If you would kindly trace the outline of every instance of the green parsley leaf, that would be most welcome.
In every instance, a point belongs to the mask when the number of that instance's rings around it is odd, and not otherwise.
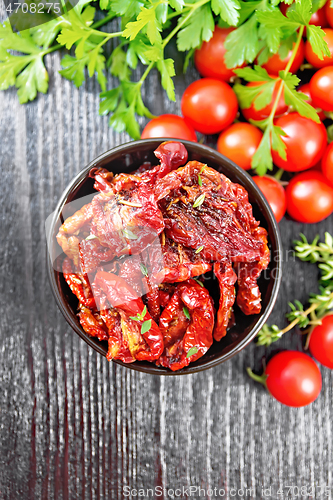
[[[239,18],[239,13],[240,5],[237,0],[211,0],[211,7],[213,11],[216,15],[220,15],[221,18],[227,23],[232,26],[236,26],[238,22]]]
[[[184,316],[185,314],[186,318],[190,320],[191,319],[189,311],[187,307],[185,305],[183,308]]]
[[[99,114],[101,115],[105,115],[109,113],[110,112],[115,110],[118,104],[119,99],[121,95],[121,90],[120,86],[115,88],[101,93],[100,96],[100,101]]]
[[[273,163],[271,153],[271,130],[268,126],[265,131],[262,139],[252,159],[251,166],[254,169],[258,175],[264,175],[267,170],[273,170]]]
[[[110,63],[110,71],[112,75],[117,77],[121,80],[127,80],[130,78],[131,74],[127,60],[127,56],[121,45],[118,45],[113,51],[108,61],[108,66]]]
[[[193,204],[193,208],[196,208],[202,205],[205,199],[205,193],[202,193],[202,194],[198,196],[198,197]]]
[[[127,23],[125,30],[123,32],[123,36],[133,41],[139,32],[144,31],[147,35],[152,46],[156,41],[161,41],[161,34],[160,36],[161,27],[156,18],[156,9],[157,5],[148,8],[142,7],[136,21]]]
[[[203,5],[202,7],[198,8],[185,24],[183,28],[178,32],[177,41],[177,46],[179,51],[187,51],[199,47],[203,41],[209,41],[213,34],[215,26],[213,15],[209,5]],[[180,23],[185,19],[185,15],[180,17],[179,22]]]
[[[172,101],[176,100],[175,96],[174,85],[172,78],[175,74],[174,63],[173,59],[169,58],[170,59],[160,59],[156,65],[161,75],[161,82],[163,87],[166,91],[169,99]]]
[[[227,67],[231,68],[242,65],[245,61],[252,63],[256,57],[259,49],[257,20],[255,15],[252,15],[246,22],[228,35],[224,44],[226,51],[224,58]]]
[[[283,70],[279,74],[285,83],[284,90],[284,97],[286,104],[290,105],[301,115],[311,119],[320,124],[320,120],[317,113],[313,107],[307,103],[308,97],[300,92],[297,92],[295,88],[300,81],[296,75],[289,73],[285,76]]]
[[[311,25],[307,25],[307,39],[309,42],[313,51],[319,58],[319,59],[323,60],[324,56],[330,57],[331,53],[325,40],[324,41],[325,33],[319,26]]]
[[[34,58],[34,59],[19,75],[16,80],[16,86],[18,89],[17,93],[21,104],[34,100],[38,92],[46,93],[48,89],[48,74],[44,65],[43,60],[41,56]]]
[[[276,80],[269,76],[267,70],[255,64],[254,68],[250,68],[250,67],[235,69],[235,73],[241,78],[249,82],[263,82],[276,81]]]
[[[197,353],[198,353],[198,348],[196,346],[192,346],[194,347],[190,348],[188,352],[187,353],[186,359],[187,358],[188,358]]]
[[[151,327],[152,323],[152,320],[151,319],[146,321],[142,324],[141,329],[141,335],[143,335],[149,331]]]
[[[184,4],[185,3],[184,0],[169,0],[169,4],[172,8],[178,12],[181,12],[183,10]]]

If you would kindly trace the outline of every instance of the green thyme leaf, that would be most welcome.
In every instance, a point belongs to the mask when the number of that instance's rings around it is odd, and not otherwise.
[[[194,282],[195,280],[201,287],[205,287],[204,286],[203,282],[196,278],[194,278]]]
[[[138,236],[134,233],[128,228],[126,228],[122,230],[122,232],[125,238],[130,240],[134,240],[138,239]]]
[[[204,248],[204,246],[201,246],[199,247],[195,250],[195,254],[197,254],[201,252]]]
[[[205,193],[202,193],[202,194],[198,196],[198,197],[193,204],[193,208],[196,208],[202,205],[205,199]]]
[[[140,263],[140,269],[142,273],[144,276],[148,276],[148,270],[146,266],[142,263]]]
[[[187,307],[185,305],[183,308],[184,316],[185,314],[186,318],[190,320],[191,319],[189,311]]]
[[[201,188],[202,185],[202,179],[200,174],[198,174],[198,183]]]
[[[142,324],[141,329],[141,335],[143,335],[149,331],[151,327],[152,323],[152,322],[151,318],[150,320],[147,320]]]
[[[194,347],[190,348],[188,352],[187,353],[186,359],[187,358],[188,358],[197,353],[198,353],[198,348],[196,346],[192,346]]]

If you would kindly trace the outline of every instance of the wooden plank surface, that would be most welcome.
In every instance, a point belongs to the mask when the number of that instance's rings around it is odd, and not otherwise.
[[[245,370],[248,365],[260,369],[262,357],[282,348],[301,348],[301,337],[295,332],[266,350],[252,344],[236,357],[215,369],[189,376],[161,378],[132,371],[110,363],[90,349],[68,326],[57,308],[47,280],[44,221],[55,207],[59,196],[73,176],[92,159],[104,151],[129,140],[127,134],[117,134],[108,128],[107,117],[98,117],[99,90],[95,80],[89,80],[79,90],[59,76],[60,58],[58,54],[46,57],[50,74],[50,89],[48,94],[25,106],[19,106],[14,89],[0,95],[1,234],[0,433],[0,499],[100,499],[127,499],[125,486],[138,490],[159,487],[170,489],[196,487],[218,489],[222,498],[309,498],[314,486],[317,492],[311,498],[328,498],[319,487],[329,487],[332,498],[333,484],[332,427],[333,381],[332,372],[322,367],[323,391],[315,403],[303,409],[290,409],[279,404],[247,377]],[[283,325],[288,299],[305,301],[310,291],[315,291],[317,280],[316,267],[293,259],[285,257],[283,280],[279,297],[270,321]],[[188,75],[176,77],[177,103],[170,103],[160,89],[157,75],[152,73],[145,86],[146,100],[154,113],[178,112],[182,91],[196,76],[193,69]],[[291,248],[291,242],[302,231],[311,239],[318,231],[322,237],[325,230],[333,231],[332,217],[319,225],[305,225],[286,220],[280,223],[285,252]],[[171,491],[156,490],[155,498],[176,498]],[[212,494],[192,490],[192,498],[218,498]],[[293,496],[287,496],[287,486],[305,487]],[[273,489],[262,493],[262,487]]]

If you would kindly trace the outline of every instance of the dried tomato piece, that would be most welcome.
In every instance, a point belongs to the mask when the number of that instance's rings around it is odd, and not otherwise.
[[[199,285],[193,280],[189,280],[184,283],[178,284],[174,293],[166,307],[161,315],[159,326],[163,336],[165,348],[163,353],[155,364],[170,368],[174,371],[181,369],[205,354],[213,342],[212,334],[214,325],[214,309],[213,302],[207,290]]]
[[[259,260],[261,253],[261,244],[252,235],[252,230],[260,224],[252,216],[252,208],[248,201],[248,195],[244,188],[232,182],[222,174],[197,161],[190,161],[186,166],[170,173],[157,181],[154,189],[158,204],[163,214],[167,235],[176,242],[191,248],[200,253],[205,260],[222,262],[226,260],[248,262]]]
[[[138,360],[154,360],[158,358],[163,351],[163,337],[157,325],[152,319],[145,307],[141,299],[130,285],[122,278],[114,274],[103,271],[98,271],[95,278],[94,285],[94,289],[99,288],[105,293],[109,304],[119,312],[121,319],[121,327],[125,343],[128,347],[133,357]]]
[[[212,269],[212,264],[201,257],[200,253],[195,253],[194,249],[186,248],[181,243],[176,243],[162,233],[160,237],[164,262],[163,275],[163,283],[170,283],[181,282],[205,273]]]
[[[229,261],[224,263],[214,263],[214,272],[218,280],[220,290],[219,309],[218,309],[216,322],[214,330],[214,339],[219,341],[226,335],[228,326],[232,315],[232,309],[235,299],[235,284],[237,277]]]
[[[186,163],[188,156],[187,150],[182,143],[175,141],[167,141],[160,144],[158,148],[154,152],[155,156],[160,160],[160,164],[152,168],[148,169],[142,171],[142,166],[134,174],[139,175],[144,182],[151,187],[153,187],[157,180],[163,177],[168,173]]]
[[[64,277],[67,283],[71,290],[77,297],[80,303],[88,308],[92,309],[96,307],[95,301],[92,290],[90,286],[89,280],[87,275],[76,273],[73,270],[72,263],[70,259],[66,257],[63,262],[62,268]]]
[[[263,227],[259,227],[253,231],[253,234],[261,244],[261,250],[262,252],[260,258],[257,262],[241,263],[237,265],[238,281],[237,304],[245,315],[258,314],[261,310],[261,293],[258,285],[257,280],[263,270],[267,268],[270,261],[270,252],[267,243],[267,232]]]
[[[88,308],[80,304],[80,308],[79,317],[81,325],[86,333],[93,337],[97,337],[101,341],[109,339],[108,329],[98,312],[93,312]]]

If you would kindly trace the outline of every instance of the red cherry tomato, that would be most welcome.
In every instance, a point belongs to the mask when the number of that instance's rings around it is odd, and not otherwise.
[[[333,185],[333,143],[330,143],[327,147],[323,157],[322,159],[321,166],[322,172],[327,180]]]
[[[331,2],[328,0],[324,7],[325,11],[326,18],[329,25],[333,28],[333,7],[331,7]]]
[[[296,175],[289,183],[286,189],[287,207],[288,214],[294,219],[299,222],[312,223],[316,223],[328,217],[333,211],[333,187],[329,185],[322,173],[316,170],[310,170]]]
[[[268,117],[272,109],[272,106],[275,100],[278,90],[278,85],[275,86],[272,97],[272,102],[265,107],[259,110],[256,110],[253,103],[250,108],[244,109],[243,108],[242,112],[246,120],[254,120],[259,121],[264,119]],[[275,116],[279,116],[283,114],[289,109],[285,102],[283,92],[278,103],[276,111]],[[245,86],[251,87],[261,85],[266,82],[250,82]],[[273,75],[269,75],[275,78],[277,77]]]
[[[326,34],[324,40],[326,41],[331,54],[331,57],[326,56],[321,60],[314,52],[312,49],[309,41],[306,41],[305,48],[305,56],[306,60],[316,68],[320,68],[331,65],[333,64],[333,29],[329,28],[326,28],[323,30]]]
[[[258,128],[253,125],[246,123],[235,123],[221,133],[217,142],[217,147],[218,151],[233,161],[239,166],[245,170],[249,170],[251,167],[251,161],[261,141],[263,134]]]
[[[181,117],[177,115],[171,114],[164,114],[155,118],[148,122],[143,131],[141,137],[142,139],[163,137],[168,138],[173,138],[192,141],[197,143],[197,138],[195,132],[191,126],[187,124],[185,120]]]
[[[204,78],[194,82],[188,86],[183,95],[181,103],[182,114],[188,123],[196,130],[204,134],[214,134],[220,132],[232,123],[236,117],[238,109],[238,104],[236,96],[233,90],[226,82],[214,79]]]
[[[311,84],[307,83],[298,88],[297,90],[307,95],[309,98],[307,101],[307,103],[314,107],[313,104],[310,91],[310,85]],[[317,108],[314,109],[318,109],[317,110],[319,118],[323,121],[326,118],[324,113],[320,110]]]
[[[322,28],[327,26],[327,22],[325,12],[325,7],[322,7],[322,8],[313,13],[310,19],[309,24],[318,26],[322,27]],[[291,6],[283,2],[282,1],[279,5],[280,10],[282,14],[286,16],[286,14],[290,7]]]
[[[315,165],[321,158],[325,150],[327,139],[326,129],[322,123],[317,123],[310,119],[302,116],[295,112],[283,116],[275,120],[275,125],[280,126],[286,135],[281,137],[282,141],[286,144],[286,149],[287,159],[284,161],[276,151],[272,151],[273,161],[276,165],[285,170],[295,172],[308,169]]]
[[[207,42],[203,42],[201,48],[195,51],[194,58],[195,65],[200,74],[205,77],[214,78],[226,81],[229,81],[235,74],[233,70],[226,67],[224,60],[224,55],[226,51],[224,44],[227,35],[235,29],[233,28],[220,28],[216,25],[212,38]]]
[[[311,357],[304,353],[296,351],[286,351],[276,354],[268,363],[265,372],[267,376],[266,385],[268,390],[275,399],[288,406],[295,407],[300,407],[305,406],[313,402],[319,395],[322,385],[322,379],[320,371],[317,365]]]
[[[286,211],[286,195],[284,189],[278,181],[270,177],[262,176],[254,176],[253,180],[258,186],[264,195],[268,202],[272,210],[277,222],[279,222],[283,217]]]
[[[288,63],[292,54],[292,50],[290,50],[286,58],[282,60],[278,53],[271,56],[266,63],[262,65],[267,71],[269,73],[276,75],[278,75],[279,71],[284,70]],[[304,43],[302,39],[298,49],[294,60],[289,71],[296,73],[300,67],[304,60]]]
[[[318,70],[312,77],[310,81],[310,91],[313,103],[313,105],[326,111],[333,111],[333,66],[328,66]]]
[[[323,365],[333,370],[333,315],[328,315],[322,319],[322,324],[315,327],[310,336],[309,349],[313,357],[319,362]]]

